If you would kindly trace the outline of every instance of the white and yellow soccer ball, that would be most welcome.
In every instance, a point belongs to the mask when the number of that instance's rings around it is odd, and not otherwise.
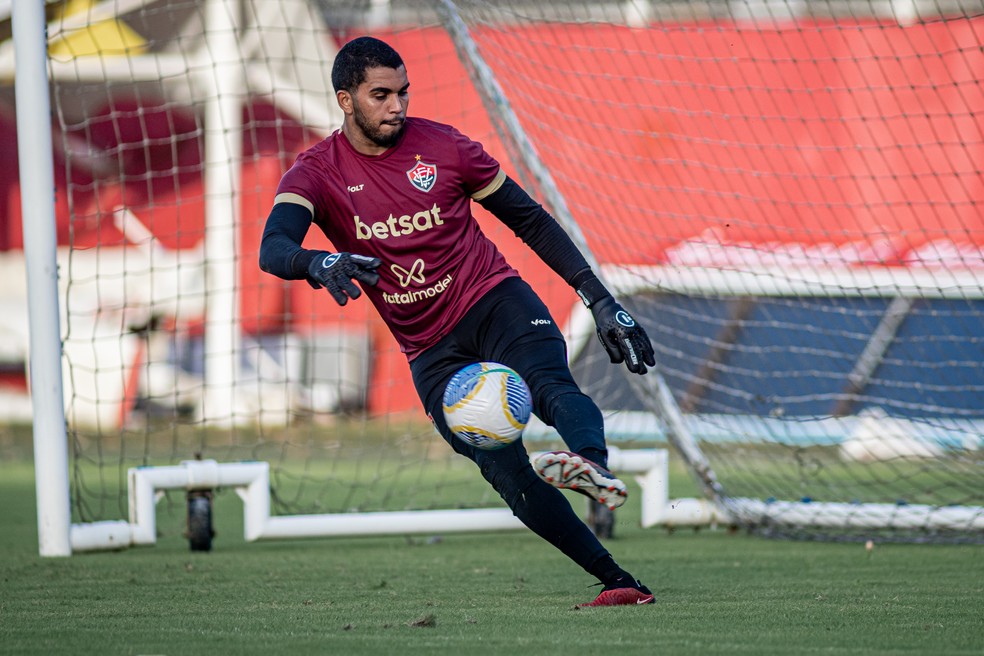
[[[527,385],[517,372],[502,364],[491,362],[479,362],[462,368],[451,378],[444,392],[443,401],[444,416],[449,429],[460,439],[480,449],[491,450],[501,448],[517,440],[522,434],[530,418],[532,410],[532,398]]]

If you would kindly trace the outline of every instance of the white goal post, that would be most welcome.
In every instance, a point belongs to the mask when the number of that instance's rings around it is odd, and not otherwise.
[[[31,354],[31,376],[38,517],[39,553],[43,556],[64,556],[70,554],[69,464],[62,390],[60,317],[58,296],[54,204],[49,198],[54,187],[51,134],[47,119],[51,110],[47,85],[44,7],[39,3],[18,3],[13,9],[13,33],[20,37],[15,41],[19,73],[16,77],[18,117],[18,158],[23,177],[22,207],[25,239],[24,250],[32,254],[25,258],[27,273]]]
[[[378,535],[439,534],[522,529],[524,525],[506,508],[486,508],[408,511],[390,511],[284,515],[271,515],[270,466],[265,462],[220,463],[210,460],[192,460],[170,466],[131,468],[128,473],[129,520],[111,520],[70,525],[70,552],[114,550],[135,546],[154,545],[157,541],[156,505],[163,492],[169,490],[210,491],[233,488],[243,502],[244,539],[251,542],[259,540]],[[662,449],[615,450],[611,454],[610,463],[622,473],[636,473],[641,495],[641,526],[691,527],[731,523],[731,519],[711,502],[700,499],[670,499],[668,487],[668,452]]]
[[[399,533],[429,517],[491,528],[512,526],[495,494],[437,438],[420,411],[401,352],[366,302],[335,311],[314,290],[268,277],[256,267],[259,238],[277,181],[296,155],[340,125],[328,75],[337,46],[365,32],[390,41],[406,60],[412,84],[411,113],[454,125],[483,144],[561,223],[620,300],[647,329],[657,351],[657,368],[642,378],[611,364],[596,338],[591,318],[565,285],[504,227],[476,205],[478,222],[541,295],[568,337],[571,366],[579,384],[603,409],[615,464],[639,478],[644,526],[674,523],[665,508],[692,508],[691,522],[733,524],[769,536],[801,539],[984,542],[984,351],[984,182],[976,162],[984,160],[984,3],[789,2],[388,0],[381,2],[306,0],[87,0],[11,7],[15,39],[0,43],[0,67],[17,86],[0,83],[0,138],[12,130],[15,100],[20,176],[0,174],[0,254],[4,271],[26,270],[0,282],[1,333],[17,344],[0,350],[0,370],[8,383],[29,358],[42,555],[143,543],[156,506],[178,506],[170,491],[201,489],[200,477],[242,493],[250,535],[268,537],[265,522],[323,536],[371,517]],[[525,436],[530,451],[562,447],[550,428],[534,425]],[[671,503],[664,483],[680,469],[682,485],[687,502]],[[28,384],[0,387],[6,406],[21,404]],[[30,317],[30,341],[8,326]],[[312,230],[309,247],[331,248]],[[673,467],[649,466],[663,452]]]

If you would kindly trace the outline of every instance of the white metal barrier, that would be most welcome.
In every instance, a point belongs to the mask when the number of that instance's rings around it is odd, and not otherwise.
[[[71,525],[70,542],[73,551],[116,549],[156,543],[156,505],[166,489],[205,490],[233,487],[244,504],[244,532],[246,540],[365,535],[395,535],[426,532],[460,532],[522,528],[521,522],[506,508],[319,514],[270,516],[270,464],[263,462],[219,463],[213,460],[193,460],[171,466],[131,468],[128,473],[129,521],[106,521]],[[641,526],[648,527],[663,524],[669,526],[699,525],[725,521],[724,516],[709,501],[694,499],[668,499],[668,452],[663,449],[626,450],[610,448],[609,464],[615,471],[640,474],[636,479],[641,488]]]

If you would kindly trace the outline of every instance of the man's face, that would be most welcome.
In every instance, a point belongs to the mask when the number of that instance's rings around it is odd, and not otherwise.
[[[348,102],[345,98],[339,99],[343,109],[352,120],[359,134],[354,135],[357,139],[366,141],[379,148],[386,149],[396,144],[403,129],[409,100],[408,88],[409,84],[405,67],[395,68],[378,67],[367,70],[366,79],[353,93],[348,95]]]

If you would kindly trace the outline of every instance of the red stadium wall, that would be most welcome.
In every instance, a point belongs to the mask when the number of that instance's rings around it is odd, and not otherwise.
[[[606,235],[605,251],[632,253],[644,264],[672,261],[681,241],[704,235],[732,244],[756,244],[765,249],[792,243],[810,246],[879,242],[880,248],[865,264],[920,264],[919,250],[933,240],[950,239],[984,247],[984,178],[981,167],[984,155],[984,18],[913,25],[834,23],[766,30],[725,24],[665,26],[644,32],[613,26],[591,25],[544,29],[527,36],[559,59],[570,58],[567,75],[537,65],[504,67],[496,72],[504,88],[560,89],[540,97],[518,92],[513,99],[518,115],[538,118],[524,122],[558,180],[571,206],[584,208],[577,217],[586,233]],[[542,107],[559,107],[609,135],[601,147],[586,140],[563,139],[565,132],[580,129]],[[603,227],[613,211],[634,211],[645,218],[645,234],[612,234]],[[490,30],[485,36],[507,52],[517,36]],[[597,189],[615,171],[618,189],[606,195]],[[591,59],[571,44],[591,44]],[[635,247],[642,235],[648,248]],[[635,76],[645,70],[645,84]]]

